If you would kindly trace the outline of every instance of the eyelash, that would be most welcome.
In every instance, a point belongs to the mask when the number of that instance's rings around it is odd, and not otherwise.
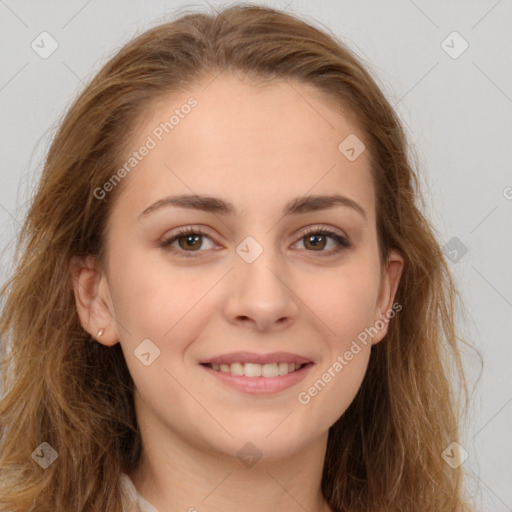
[[[178,232],[169,237],[162,240],[160,246],[162,248],[175,254],[179,254],[180,257],[191,258],[198,257],[200,252],[205,252],[200,250],[194,251],[186,251],[172,247],[171,244],[173,243],[181,237],[194,234],[210,238],[206,232],[200,228],[195,228],[191,226],[187,226],[178,229]],[[325,254],[321,257],[337,254],[344,249],[351,247],[351,245],[346,238],[340,235],[329,228],[324,226],[315,226],[307,229],[302,235],[299,240],[301,240],[311,234],[325,235],[333,239],[339,245],[336,249],[329,251],[318,251]],[[310,252],[317,252],[315,251],[307,251]]]

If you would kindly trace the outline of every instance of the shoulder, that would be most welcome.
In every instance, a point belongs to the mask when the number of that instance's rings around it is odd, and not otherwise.
[[[120,484],[123,512],[157,512],[159,511],[139,494],[129,476],[122,472],[119,477],[119,484]]]

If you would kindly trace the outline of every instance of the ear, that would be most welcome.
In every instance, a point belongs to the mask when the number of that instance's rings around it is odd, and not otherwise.
[[[402,310],[402,305],[398,304],[394,304],[394,300],[404,265],[404,258],[396,251],[392,250],[389,254],[388,258],[382,269],[381,276],[381,283],[374,321],[374,325],[378,332],[372,339],[372,344],[375,344],[382,340],[387,333],[390,319],[394,317],[398,311]]]
[[[105,275],[95,256],[79,257],[74,256],[71,260],[69,268],[71,283],[73,288],[77,310],[82,327],[95,339],[105,346],[113,346],[119,341],[113,307]],[[97,335],[102,328],[103,334]]]

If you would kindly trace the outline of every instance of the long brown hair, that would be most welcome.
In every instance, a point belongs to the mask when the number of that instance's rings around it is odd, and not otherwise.
[[[457,296],[448,268],[430,225],[418,208],[418,178],[407,154],[408,142],[396,113],[358,57],[333,36],[279,10],[241,3],[216,14],[188,13],[143,33],[126,45],[104,66],[75,101],[64,118],[48,152],[43,173],[20,234],[17,250],[18,267],[1,292],[5,299],[0,326],[2,345],[2,398],[0,402],[0,509],[14,512],[67,510],[72,511],[121,511],[118,475],[137,466],[142,448],[132,400],[133,383],[118,343],[112,349],[92,341],[79,322],[68,270],[72,256],[102,255],[106,220],[121,186],[99,201],[94,194],[122,164],[127,138],[153,101],[223,72],[241,71],[255,78],[293,80],[313,85],[356,118],[367,139],[375,186],[379,245],[383,261],[391,248],[400,252],[406,262],[395,300],[404,307],[390,323],[386,338],[372,349],[368,370],[358,394],[346,412],[330,429],[321,490],[334,511],[456,511],[462,506],[462,470],[448,466],[440,455],[458,436],[459,389],[466,389],[454,324],[454,308]],[[44,469],[35,462],[49,450],[48,443],[59,459]]]

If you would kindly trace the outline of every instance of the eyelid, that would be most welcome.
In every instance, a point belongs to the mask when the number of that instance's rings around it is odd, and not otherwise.
[[[332,227],[328,225],[320,224],[317,224],[306,227],[304,231],[299,231],[302,233],[301,237],[306,236],[311,233],[323,232],[327,232],[334,233],[348,241],[348,236],[342,231],[336,228]]]

